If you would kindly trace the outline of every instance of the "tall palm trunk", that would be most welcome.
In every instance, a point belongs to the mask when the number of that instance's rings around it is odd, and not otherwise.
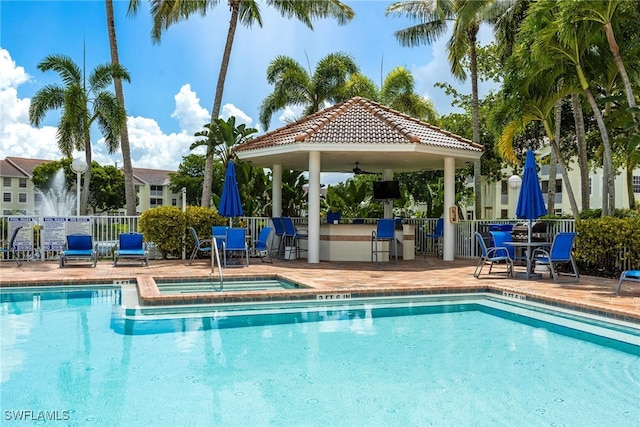
[[[86,127],[87,131],[85,137],[84,145],[85,155],[85,161],[88,166],[86,171],[84,174],[84,184],[81,193],[80,207],[80,211],[77,215],[85,215],[88,211],[88,206],[89,190],[92,173],[91,174],[92,152],[92,147],[89,130]]]
[[[543,120],[543,124],[548,137],[549,137],[551,146],[556,156],[557,162],[562,165],[561,172],[563,179],[564,186],[567,191],[567,196],[569,199],[570,205],[572,210],[572,214],[576,220],[580,219],[580,215],[572,188],[569,178],[567,170],[566,165],[559,149],[558,143],[555,139],[554,134],[551,130],[551,127],[548,120]]]
[[[547,209],[549,214],[553,214],[555,210],[556,181],[558,160],[555,152],[552,148],[550,155],[549,172],[547,195]],[[555,105],[555,129],[554,138],[557,142],[560,140],[561,128],[562,104],[563,100],[559,99]]]
[[[217,83],[214,103],[212,108],[211,121],[212,126],[219,115],[223,93],[226,76],[228,69],[229,61],[238,21],[239,9],[241,0],[232,0],[229,2],[231,10],[231,15],[227,37],[222,60]],[[204,207],[211,207],[211,202],[213,171],[213,150],[208,150],[205,165],[204,178],[201,205]]]
[[[133,179],[133,175],[127,126],[125,125],[121,133],[121,138],[120,145],[122,153],[125,184],[125,193],[126,209],[127,215],[132,216],[136,215],[136,207],[137,203]],[[111,60],[113,64],[119,65],[119,60],[113,6],[113,0],[105,0],[106,6],[107,27],[108,31],[110,48]],[[114,81],[115,94],[119,104],[126,112],[122,83],[121,79],[117,78]]]
[[[636,106],[635,98],[630,80],[629,79],[627,72],[619,52],[619,47],[616,41],[611,21],[609,21],[604,26],[605,32],[614,61],[624,85],[627,101],[630,108],[635,108]],[[637,123],[637,118],[635,113],[632,113],[633,120]]]
[[[588,159],[586,141],[586,135],[581,101],[579,95],[576,93],[571,93],[571,100],[574,118],[578,156],[578,162],[580,174],[581,192],[581,206],[582,210],[590,209],[590,196],[589,173]]]
[[[469,28],[469,46],[470,68],[472,91],[472,141],[480,145],[479,103],[478,96],[478,81],[476,45],[477,35],[479,27],[476,25]],[[474,160],[474,194],[476,219],[482,218],[482,188],[481,159]]]

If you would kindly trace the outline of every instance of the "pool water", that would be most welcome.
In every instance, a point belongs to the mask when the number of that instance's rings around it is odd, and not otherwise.
[[[431,425],[597,425],[636,426],[640,423],[640,336],[637,329],[619,324],[603,335],[606,322],[590,322],[578,331],[575,319],[563,317],[556,323],[548,323],[549,312],[530,318],[522,306],[478,299],[428,302],[405,301],[391,304],[371,300],[287,306],[283,311],[275,305],[260,309],[251,306],[211,307],[206,315],[197,311],[151,311],[128,316],[122,306],[120,290],[96,288],[77,292],[43,291],[2,291],[0,318],[2,341],[2,425],[26,425],[14,416],[29,411],[68,419],[45,424],[149,426],[200,425],[317,425],[384,426]]]
[[[225,279],[221,287],[219,281],[210,279],[211,278],[197,280],[192,278],[183,280],[172,280],[156,279],[156,284],[161,294],[183,294],[203,292],[232,291],[254,291],[258,290],[262,291],[307,288],[307,287],[290,281],[278,278],[252,278],[239,278]]]

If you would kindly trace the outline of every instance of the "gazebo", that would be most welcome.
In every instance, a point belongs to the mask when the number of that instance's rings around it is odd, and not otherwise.
[[[320,221],[320,172],[347,172],[352,170],[357,161],[363,170],[382,173],[383,180],[392,180],[395,172],[444,169],[444,207],[455,206],[455,169],[479,159],[484,151],[483,147],[466,139],[362,97],[355,97],[280,128],[243,143],[235,149],[238,157],[256,167],[271,168],[273,181],[272,216],[281,216],[282,196],[282,169],[308,171],[309,177],[308,206],[308,263],[319,263]],[[443,260],[453,262],[455,251],[454,226],[449,217],[449,209],[444,209]],[[393,216],[392,205],[387,203],[383,215],[389,218]]]

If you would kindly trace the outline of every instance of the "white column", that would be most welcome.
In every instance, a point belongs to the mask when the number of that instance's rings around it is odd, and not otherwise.
[[[308,203],[308,263],[319,263],[320,224],[320,184],[321,156],[320,152],[313,151],[309,153],[309,180]]]
[[[450,208],[455,206],[455,159],[450,157],[444,158],[444,215],[443,250],[443,261],[453,261],[455,256],[455,238],[456,226],[450,220]]]
[[[393,201],[386,201],[384,204],[384,218],[393,218]],[[391,169],[385,169],[383,172],[383,180],[385,181],[389,181],[393,180],[394,176],[394,171]]]
[[[274,164],[272,168],[272,217],[280,217],[282,214],[282,164]]]

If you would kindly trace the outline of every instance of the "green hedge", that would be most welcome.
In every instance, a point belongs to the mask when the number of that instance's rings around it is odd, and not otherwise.
[[[625,218],[605,217],[576,221],[576,230],[578,234],[576,241],[576,250],[575,257],[587,274],[597,274],[616,277],[624,267],[624,261],[628,261],[631,269],[640,269],[640,218]]]
[[[188,254],[194,249],[194,240],[188,232],[183,242],[183,236],[187,227],[193,227],[201,239],[211,237],[211,226],[216,225],[225,225],[229,220],[217,214],[216,210],[209,208],[190,206],[186,208],[186,214],[181,209],[171,206],[164,206],[147,210],[141,215],[139,225],[140,231],[144,233],[146,240],[154,243],[165,259],[169,256],[180,257],[182,253],[183,244]]]

